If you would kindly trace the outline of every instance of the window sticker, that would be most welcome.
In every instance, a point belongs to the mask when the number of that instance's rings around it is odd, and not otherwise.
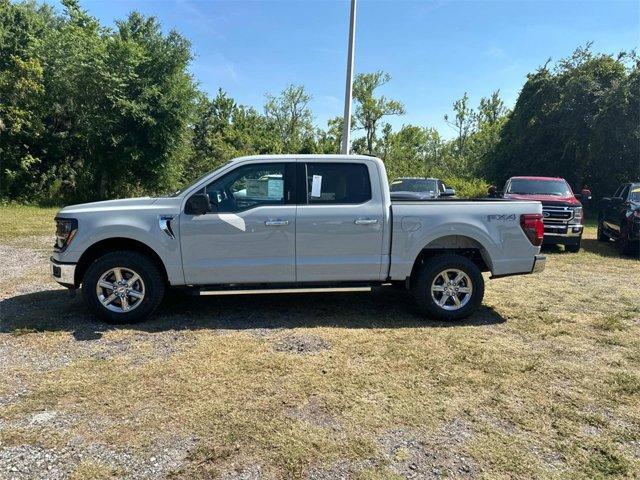
[[[282,199],[284,196],[284,180],[278,179],[268,179],[268,197],[271,199]]]
[[[321,175],[313,175],[312,182],[311,197],[317,198],[321,197],[321,193],[322,177]]]
[[[246,179],[246,195],[252,197],[267,197],[268,187],[265,181],[258,179]]]

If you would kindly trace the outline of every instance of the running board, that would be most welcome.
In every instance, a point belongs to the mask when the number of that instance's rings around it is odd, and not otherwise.
[[[217,295],[239,295],[262,294],[274,294],[297,293],[325,293],[348,292],[370,292],[373,288],[369,286],[367,287],[320,287],[298,288],[265,289],[224,290],[203,290],[197,291],[196,295],[202,296]]]

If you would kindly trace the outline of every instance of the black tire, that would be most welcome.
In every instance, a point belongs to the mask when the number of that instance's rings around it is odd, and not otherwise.
[[[581,239],[580,239],[577,244],[571,245],[565,245],[565,250],[570,253],[577,253],[580,251],[581,245]]]
[[[635,242],[630,240],[630,236],[631,236],[628,225],[625,220],[622,226],[620,233],[620,236],[618,240],[618,247],[621,254],[631,256],[640,254],[640,242],[636,241]]]
[[[165,294],[165,280],[159,268],[153,261],[143,254],[132,251],[115,251],[104,255],[92,263],[86,271],[83,278],[82,293],[85,302],[94,315],[102,320],[112,324],[127,324],[139,322],[148,318],[160,304]],[[104,273],[118,267],[138,273],[144,286],[144,297],[130,311],[118,312],[110,310],[102,304],[96,291],[98,282]],[[113,304],[117,308],[120,300],[116,298]]]
[[[597,240],[601,242],[606,242],[610,241],[610,239],[604,232],[603,226],[602,223],[602,219],[598,219],[597,230]]]
[[[412,280],[412,292],[420,309],[430,318],[446,321],[453,321],[460,320],[469,316],[481,305],[484,294],[484,280],[480,270],[472,261],[465,257],[453,254],[443,254],[428,259],[419,269]],[[441,273],[449,269],[459,270],[466,274],[471,281],[472,287],[470,297],[466,304],[455,310],[448,310],[437,303],[431,291],[431,286]],[[449,303],[454,300],[445,302]]]

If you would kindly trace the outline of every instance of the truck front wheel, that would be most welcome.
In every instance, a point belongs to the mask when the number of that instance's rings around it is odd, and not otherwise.
[[[97,317],[109,323],[118,324],[134,323],[145,319],[151,315],[161,302],[165,292],[165,282],[161,272],[154,262],[145,255],[132,251],[116,251],[104,255],[92,263],[88,268],[83,278],[82,292],[86,304]]]
[[[450,321],[460,320],[470,315],[481,305],[484,293],[484,280],[480,271],[474,262],[463,256],[452,254],[445,254],[430,258],[421,265],[412,282],[412,292],[421,310],[428,316],[439,320]]]

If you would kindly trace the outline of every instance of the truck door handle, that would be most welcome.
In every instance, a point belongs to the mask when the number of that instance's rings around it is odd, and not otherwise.
[[[285,226],[289,224],[289,221],[287,220],[277,219],[275,220],[269,220],[265,221],[265,225],[268,226]]]
[[[378,219],[357,219],[353,222],[357,225],[367,225],[376,224],[378,223]]]

